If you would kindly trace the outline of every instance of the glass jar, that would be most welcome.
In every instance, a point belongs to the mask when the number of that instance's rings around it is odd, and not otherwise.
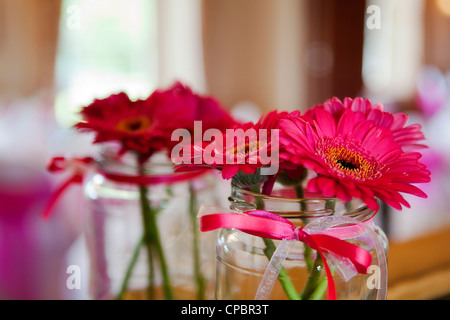
[[[297,227],[303,227],[325,217],[349,217],[369,225],[374,232],[373,237],[379,240],[383,251],[387,257],[388,247],[388,240],[383,231],[373,223],[372,219],[376,212],[368,208],[358,198],[346,203],[333,198],[322,198],[317,195],[305,193],[305,199],[297,199],[294,189],[282,188],[272,192],[271,196],[267,196],[232,185],[232,190],[230,199],[232,211],[244,212],[262,209],[279,215],[287,219]],[[269,259],[266,253],[269,246],[267,240],[235,229],[221,229],[218,235],[216,246],[216,298],[226,300],[254,299],[264,273],[269,263]],[[319,254],[304,243],[297,241],[282,265],[286,273],[297,292],[297,297],[304,299],[325,299],[327,290],[326,279],[323,263],[320,263]],[[332,263],[332,259],[326,259],[331,268],[336,289],[336,298],[341,300],[348,299],[357,300],[376,299],[380,286],[379,269],[372,269],[374,273],[362,274],[357,274],[344,280],[339,275],[339,268]],[[377,251],[367,238],[367,233],[349,235],[344,239],[367,250],[372,256],[372,266],[378,266]],[[270,295],[270,299],[279,300],[288,299],[286,292],[278,279]],[[280,240],[269,240],[269,244],[279,245]],[[310,279],[315,277],[315,283]]]
[[[143,165],[138,168],[136,159],[129,155],[122,156],[119,161],[113,154],[104,151],[96,161],[96,166],[88,175],[84,183],[84,190],[87,200],[88,207],[86,235],[90,264],[90,299],[211,299],[214,295],[214,236],[199,232],[196,217],[199,203],[216,204],[215,186],[216,177],[211,173],[206,173],[191,179],[153,183],[140,186],[132,179],[136,177],[153,178],[166,177],[180,177],[179,173],[174,173],[172,165],[162,156],[163,162],[152,161]],[[117,179],[113,176],[132,177],[131,182],[126,179]],[[152,218],[155,224],[152,228],[144,228],[152,224]]]

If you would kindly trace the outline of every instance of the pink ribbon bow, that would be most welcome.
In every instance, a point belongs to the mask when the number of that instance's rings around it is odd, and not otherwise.
[[[77,184],[82,183],[84,175],[88,168],[93,162],[93,158],[88,157],[82,158],[76,158],[68,160],[63,157],[53,157],[47,165],[47,170],[52,173],[65,171],[70,169],[74,172],[60,185],[50,197],[44,209],[43,214],[43,219],[48,219],[50,216],[58,200],[66,189],[73,184]]]
[[[367,274],[367,268],[372,264],[372,257],[370,253],[356,245],[324,233],[312,234],[305,231],[304,228],[297,227],[288,220],[273,213],[262,210],[257,210],[241,213],[216,213],[204,215],[200,217],[200,231],[209,231],[221,228],[233,228],[252,235],[278,240],[295,240],[303,242],[319,253],[323,261],[326,273],[328,285],[328,300],[336,300],[336,290],[332,274],[325,257],[323,253],[332,253],[341,257],[346,258],[352,263],[358,273]]]
[[[50,172],[60,172],[69,170],[73,171],[72,175],[59,186],[51,196],[43,212],[43,218],[49,218],[57,201],[68,187],[74,184],[81,184],[86,173],[95,163],[94,159],[90,157],[67,159],[63,157],[54,157],[49,162],[46,169]],[[196,171],[181,173],[154,175],[133,175],[115,174],[98,171],[107,179],[120,183],[129,183],[139,185],[155,185],[164,183],[169,184],[189,180],[204,174],[208,170],[202,170],[200,171]]]

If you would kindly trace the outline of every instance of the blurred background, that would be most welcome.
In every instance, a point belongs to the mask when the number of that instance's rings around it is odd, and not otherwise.
[[[409,199],[413,209],[397,212],[384,208],[379,221],[391,241],[389,285],[391,299],[441,299],[450,295],[450,172],[450,0],[153,0],[0,0],[0,299],[82,299],[86,297],[85,285],[79,290],[69,290],[66,285],[67,266],[83,264],[77,239],[83,227],[81,193],[78,187],[71,188],[59,204],[53,218],[47,221],[41,219],[40,214],[51,193],[62,179],[59,175],[51,175],[45,171],[46,162],[55,155],[84,157],[92,153],[91,136],[75,134],[71,126],[78,121],[77,111],[95,98],[103,98],[123,90],[133,99],[145,98],[157,88],[169,86],[176,80],[182,81],[198,92],[214,95],[241,120],[257,120],[260,114],[276,109],[289,111],[308,108],[334,96],[341,98],[363,96],[385,104],[386,110],[408,112],[411,122],[421,122],[430,147],[424,153],[424,160],[432,172],[432,182],[423,187],[429,196],[427,200]]]

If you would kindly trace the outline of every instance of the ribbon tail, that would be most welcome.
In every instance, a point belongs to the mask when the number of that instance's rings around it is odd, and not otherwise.
[[[323,249],[327,252],[332,252],[340,256],[349,258],[358,272],[364,274],[367,272],[367,268],[371,265],[372,257],[370,253],[356,245],[327,235],[315,234],[313,237],[316,243]]]
[[[80,183],[82,179],[82,177],[78,174],[74,174],[69,178],[60,186],[57,189],[51,196],[45,207],[42,215],[43,219],[49,219],[58,200],[66,189],[71,185],[74,183]]]
[[[305,242],[312,248],[316,249],[316,250],[319,254],[322,260],[324,266],[327,279],[327,300],[336,300],[337,295],[336,294],[336,290],[332,272],[329,266],[326,258],[323,252],[321,247],[318,242],[319,238],[318,240],[316,237],[321,235],[308,235],[308,241]],[[328,238],[332,237],[326,236],[324,237]]]
[[[102,173],[103,176],[108,179],[116,182],[137,184],[142,186],[149,185],[165,184],[170,185],[179,182],[191,180],[203,175],[209,171],[207,170],[200,170],[202,171],[182,172],[171,174],[152,175],[150,176],[142,175],[134,176],[118,174],[114,174],[103,172]]]
[[[383,246],[378,236],[371,226],[350,218],[342,217],[331,218],[331,217],[316,220],[315,225],[310,224],[306,227],[307,231],[314,230],[315,233],[310,235],[313,240],[324,253],[329,253],[331,258],[335,254],[340,259],[346,263],[350,263],[356,272],[364,274],[368,273],[369,267],[379,267],[375,271],[374,277],[375,277],[374,289],[377,288],[377,300],[385,300],[387,295],[387,265],[385,251]],[[318,233],[333,227],[348,224],[350,228],[354,225],[362,228],[358,233],[368,232],[368,236],[372,240],[376,253],[378,265],[372,266],[372,257],[370,253],[354,244],[344,241],[340,242],[338,238],[331,237],[328,235]],[[327,277],[331,280],[331,272],[327,272]],[[339,269],[339,265],[337,271],[345,271],[348,276],[348,271]],[[326,270],[329,267],[324,262]],[[344,277],[345,281],[350,280]],[[322,226],[319,230],[317,226]],[[350,270],[350,274],[355,271]],[[334,292],[329,292],[329,294]]]
[[[296,241],[283,239],[276,249],[271,258],[263,276],[259,285],[257,292],[255,296],[255,300],[268,300],[279,274],[282,267],[284,261],[294,245]]]

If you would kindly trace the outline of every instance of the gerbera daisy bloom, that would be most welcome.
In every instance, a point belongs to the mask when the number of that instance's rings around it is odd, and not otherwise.
[[[213,128],[225,132],[226,129],[240,125],[214,97],[194,93],[191,88],[179,82],[175,82],[168,90],[159,90],[154,92],[147,100],[157,111],[153,116],[158,123],[158,131],[163,140],[164,147],[169,153],[178,142],[172,140],[172,132],[177,129],[186,129],[190,134],[194,138],[194,129],[196,120],[202,123],[202,134],[208,129]]]
[[[195,170],[206,167],[221,170],[223,179],[230,179],[240,171],[245,174],[254,174],[260,168],[278,164],[278,135],[273,136],[274,130],[278,130],[278,122],[280,118],[286,114],[273,111],[266,116],[262,116],[257,123],[250,122],[227,129],[225,135],[216,137],[213,141],[200,143],[191,146],[192,154],[189,163],[177,164],[176,171],[182,171]]]
[[[224,132],[228,129],[236,128],[242,125],[242,124],[232,117],[228,111],[222,106],[218,100],[213,97],[209,96],[196,95],[197,99],[196,108],[194,116],[192,120],[192,125],[194,121],[201,121],[203,131],[212,128],[217,129]]]
[[[244,132],[253,132],[254,136],[249,136],[248,140],[234,141],[235,130],[227,131],[225,138],[225,143],[222,148],[223,152],[221,152],[220,147],[215,151],[215,155],[223,158],[222,177],[225,179],[229,179],[241,170],[244,174],[251,174],[255,173],[257,169],[273,163],[269,163],[268,160],[274,161],[278,161],[278,138],[277,136],[272,136],[272,130],[278,130],[278,123],[279,119],[282,115],[275,110],[264,116],[262,116],[256,124],[251,123],[247,123],[240,128]],[[275,143],[277,147],[275,148]]]
[[[92,103],[81,110],[83,121],[75,125],[77,129],[95,132],[94,144],[109,141],[119,141],[122,147],[121,153],[128,151],[135,151],[140,154],[141,160],[145,160],[157,151],[164,150],[169,151],[174,143],[171,139],[172,132],[176,129],[181,128],[192,130],[196,120],[204,122],[204,129],[211,127],[231,126],[231,123],[235,123],[233,119],[220,105],[215,99],[194,94],[190,88],[178,82],[165,90],[156,90],[145,100],[131,101],[125,93],[114,94],[105,99],[97,99]]]
[[[385,127],[377,125],[377,121],[368,120],[365,113],[346,108],[342,111],[339,117],[325,108],[321,107],[314,109],[314,121],[311,117],[295,116],[280,120],[282,131],[280,135],[280,142],[285,148],[280,157],[294,163],[301,164],[318,174],[308,182],[307,187],[309,191],[322,193],[325,197],[337,197],[345,201],[349,201],[353,198],[360,198],[372,209],[378,209],[377,198],[396,209],[401,209],[402,205],[409,207],[408,203],[400,193],[408,193],[421,197],[428,197],[412,183],[430,182],[430,173],[423,164],[419,162],[421,154],[416,152],[410,152],[403,150],[401,145],[392,131]]]
[[[157,151],[167,148],[167,144],[170,139],[170,134],[176,127],[185,126],[189,123],[185,118],[180,116],[195,112],[195,97],[181,94],[172,89],[165,91],[156,91],[146,100],[131,101],[125,93],[114,94],[105,99],[97,100],[82,109],[81,114],[84,120],[74,126],[81,130],[95,132],[94,144],[109,141],[117,141],[121,143],[122,149],[121,153],[128,151],[135,151],[139,153],[143,161]]]
[[[318,105],[306,111],[303,117],[310,118],[310,122],[317,119],[316,111],[320,109],[326,110],[332,114],[336,121],[338,121],[346,109],[350,109],[355,112],[361,112],[366,120],[370,120],[376,125],[389,129],[393,134],[395,142],[399,143],[404,150],[411,150],[426,147],[418,142],[425,139],[420,124],[407,125],[408,119],[408,115],[402,112],[400,112],[393,114],[384,110],[384,106],[379,103],[374,105],[370,100],[359,97],[354,99],[346,97],[343,101],[335,97],[326,101],[322,105]]]

